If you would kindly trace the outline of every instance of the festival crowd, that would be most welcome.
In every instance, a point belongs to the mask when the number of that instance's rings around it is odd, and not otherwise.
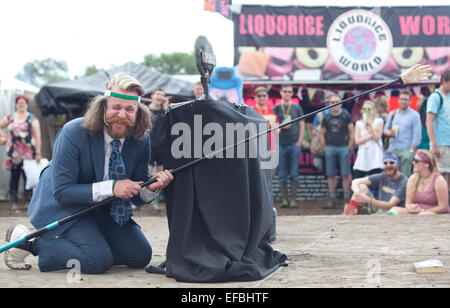
[[[308,148],[314,156],[314,165],[326,175],[329,197],[323,204],[324,209],[335,209],[339,205],[337,190],[339,177],[341,182],[346,215],[381,213],[392,214],[433,214],[450,212],[448,203],[450,187],[448,176],[450,171],[450,127],[450,69],[442,73],[440,86],[427,97],[422,96],[419,101],[413,103],[411,90],[399,89],[398,106],[389,106],[388,99],[383,95],[361,101],[360,113],[356,115],[338,103],[344,99],[337,92],[327,91],[324,96],[323,105],[332,107],[317,114],[309,120],[302,120],[277,129],[279,162],[277,170],[281,199],[281,208],[298,208],[297,195],[299,178],[300,155],[303,148]],[[29,99],[23,95],[16,98],[16,111],[0,120],[0,143],[7,146],[7,157],[3,167],[11,171],[10,196],[13,206],[16,206],[19,179],[21,175],[26,179],[23,170],[23,160],[34,159],[39,163],[41,139],[38,120],[28,111]],[[279,90],[279,98],[270,99],[270,87],[258,86],[254,91],[254,107],[268,122],[270,128],[305,115],[301,100],[295,97],[293,84],[282,84]],[[149,174],[163,171],[163,154],[164,138],[163,117],[170,99],[161,87],[153,90],[148,108],[151,115],[151,155],[149,167]],[[193,90],[195,99],[199,99],[203,93],[202,83],[196,83]],[[154,210],[160,211],[159,201],[165,194],[160,194],[152,203]],[[24,189],[26,202],[31,199],[31,190]],[[352,155],[356,158],[352,167]],[[7,133],[2,132],[7,127]]]

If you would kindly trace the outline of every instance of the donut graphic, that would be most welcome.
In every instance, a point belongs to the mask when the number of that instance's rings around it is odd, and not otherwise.
[[[305,66],[311,68],[318,68],[323,66],[326,62],[328,58],[328,50],[325,48],[296,48],[296,56],[300,63]]]
[[[424,55],[424,51],[423,47],[396,47],[398,48],[394,48],[393,47],[392,56],[397,64],[402,67],[410,67],[420,62],[422,59]]]

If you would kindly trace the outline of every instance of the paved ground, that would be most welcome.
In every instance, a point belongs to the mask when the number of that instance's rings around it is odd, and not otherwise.
[[[162,275],[149,274],[142,270],[133,270],[123,267],[115,267],[103,275],[82,275],[79,283],[73,282],[75,276],[69,270],[51,273],[40,273],[37,266],[37,259],[30,256],[29,261],[34,265],[30,271],[11,271],[0,261],[0,287],[168,287],[187,288],[194,287],[201,288],[220,287],[233,288],[238,287],[253,288],[332,287],[450,287],[450,273],[430,274],[416,274],[412,268],[412,263],[429,259],[440,259],[446,267],[450,267],[450,215],[401,217],[395,216],[368,216],[348,217],[333,215],[325,216],[280,216],[277,221],[278,237],[273,247],[289,256],[289,266],[281,268],[265,280],[241,283],[198,284],[179,283]],[[151,264],[157,265],[164,261],[168,233],[166,216],[138,216],[137,219],[152,245],[154,254]],[[4,239],[6,229],[9,225],[20,223],[30,226],[26,217],[1,217],[0,222],[0,239]]]

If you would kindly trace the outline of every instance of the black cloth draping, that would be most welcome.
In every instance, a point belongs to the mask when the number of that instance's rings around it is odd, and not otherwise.
[[[214,158],[205,160],[195,166],[177,173],[173,181],[166,189],[166,203],[170,236],[167,247],[165,267],[167,276],[183,282],[216,282],[261,280],[272,273],[281,265],[286,265],[286,255],[272,249],[267,239],[272,226],[273,216],[272,170],[261,168],[261,158],[251,156],[247,150],[247,158]],[[264,119],[253,108],[243,105],[232,104],[222,101],[201,100],[171,105],[166,114],[166,156],[165,169],[174,169],[194,160],[196,158],[174,158],[172,149],[175,139],[180,138],[181,133],[171,134],[171,129],[184,122],[190,129],[191,153],[194,154],[194,135],[200,132],[195,130],[194,119],[201,120],[203,129],[210,123],[216,123],[222,126],[224,146],[226,141],[225,133],[227,124],[265,123]],[[201,135],[203,143],[213,135]]]

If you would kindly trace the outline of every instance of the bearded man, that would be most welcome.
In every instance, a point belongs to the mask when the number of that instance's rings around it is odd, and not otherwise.
[[[345,205],[344,215],[350,216],[360,213],[362,208],[369,209],[372,213],[383,213],[396,215],[396,212],[391,210],[395,207],[405,207],[406,193],[406,187],[408,179],[405,175],[400,172],[400,160],[397,155],[392,152],[386,152],[383,158],[384,168],[383,172],[366,177],[353,180],[351,186],[353,195],[349,203]],[[372,195],[371,189],[377,190],[377,198]]]
[[[38,229],[75,213],[97,202],[113,196],[118,197],[110,206],[106,206],[50,231],[31,242],[27,242],[6,252],[5,262],[8,267],[21,270],[32,268],[24,259],[31,253],[39,258],[39,268],[43,272],[67,269],[68,260],[78,260],[81,272],[89,274],[103,273],[114,265],[125,265],[132,268],[143,268],[149,263],[152,255],[152,249],[137,223],[132,218],[132,204],[139,206],[149,203],[157,195],[157,191],[167,186],[174,177],[167,169],[156,174],[158,181],[142,189],[141,184],[149,179],[148,166],[150,155],[150,125],[148,109],[137,101],[117,97],[97,96],[92,101],[84,117],[69,121],[60,131],[55,142],[52,161],[42,173],[37,187],[30,204],[28,212],[31,224]],[[123,73],[110,77],[106,83],[106,89],[115,93],[132,96],[142,96],[145,92],[141,84],[135,78]],[[18,225],[7,231],[7,240],[13,241],[25,235],[29,232],[24,225]]]

